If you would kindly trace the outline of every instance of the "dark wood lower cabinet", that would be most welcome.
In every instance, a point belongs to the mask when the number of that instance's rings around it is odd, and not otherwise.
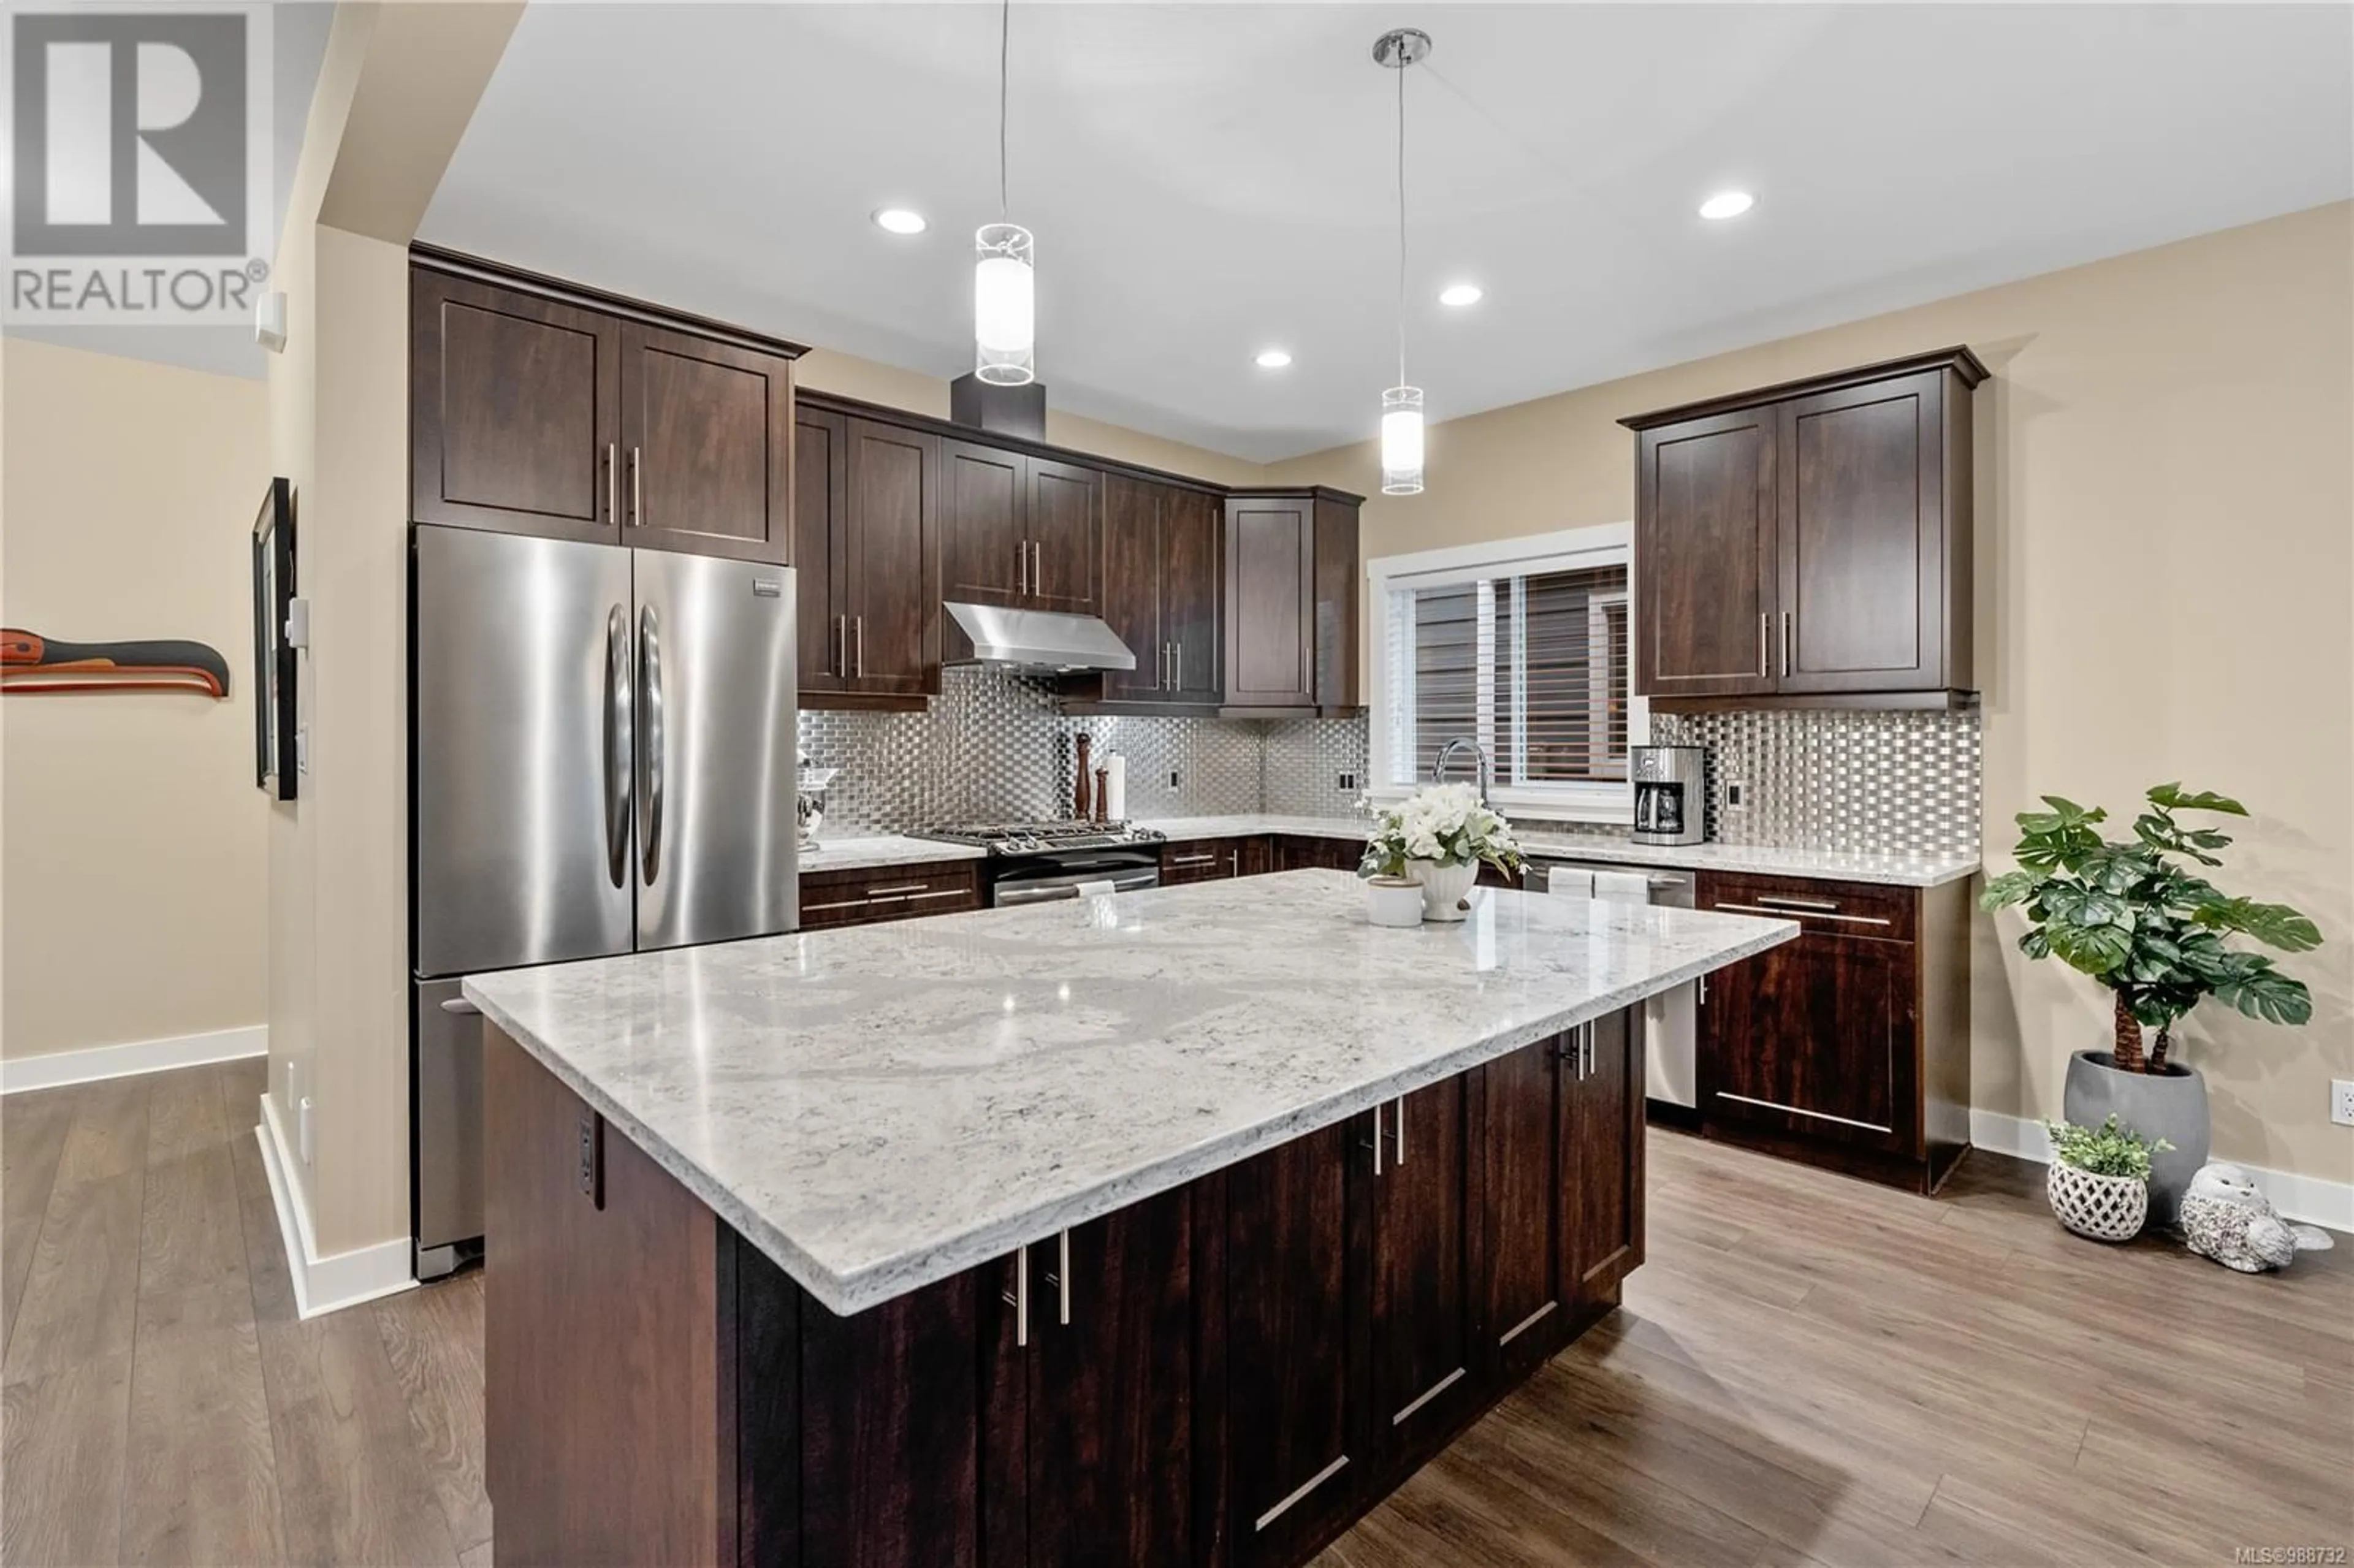
[[[845,1319],[813,1300],[493,1027],[486,1034],[490,1225],[486,1350],[488,1475],[504,1564],[623,1563],[878,1568],[1288,1568],[1304,1563],[1610,1305],[1642,1255],[1640,1037],[1630,1012],[1533,1044],[962,1274]]]

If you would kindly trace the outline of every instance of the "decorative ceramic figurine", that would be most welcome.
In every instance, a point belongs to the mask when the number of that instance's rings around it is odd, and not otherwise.
[[[2203,1165],[2192,1178],[2180,1207],[2179,1223],[2186,1244],[2193,1251],[2242,1273],[2253,1273],[2287,1266],[2298,1250],[2324,1250],[2334,1245],[2327,1234],[2313,1226],[2285,1224],[2244,1171],[2235,1165],[2218,1161]]]

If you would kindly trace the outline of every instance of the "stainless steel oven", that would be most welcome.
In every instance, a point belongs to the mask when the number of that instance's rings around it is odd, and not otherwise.
[[[1116,893],[1155,887],[1159,881],[1158,852],[1149,848],[1062,851],[996,860],[988,863],[988,903],[993,906],[1011,906],[1081,896],[1084,886],[1108,883]]]

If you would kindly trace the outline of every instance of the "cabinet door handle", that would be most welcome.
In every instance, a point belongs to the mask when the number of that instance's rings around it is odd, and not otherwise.
[[[1182,643],[1181,640],[1172,643],[1172,690],[1182,690],[1183,686]]]
[[[1042,546],[1034,540],[1030,546],[1032,566],[1031,576],[1034,594],[1044,596],[1043,555]]]
[[[1757,673],[1761,678],[1771,676],[1772,671],[1769,655],[1769,612],[1761,610],[1758,620],[1757,655]]]
[[[1059,1264],[1056,1281],[1059,1292],[1059,1323],[1066,1327],[1071,1321],[1071,1297],[1070,1232],[1066,1228],[1059,1234]]]
[[[1792,673],[1794,658],[1794,634],[1795,612],[1787,609],[1782,612],[1782,675],[1787,678]]]
[[[1026,541],[1017,541],[1017,555],[1018,593],[1027,595],[1029,591],[1029,556]]]
[[[1383,1175],[1382,1107],[1378,1104],[1373,1107],[1373,1174],[1377,1177]]]
[[[1406,1160],[1405,1138],[1404,1128],[1404,1109],[1406,1099],[1402,1095],[1394,1103],[1394,1166],[1402,1169]]]
[[[1596,1035],[1594,1023],[1589,1022],[1585,1027],[1585,1075],[1591,1077],[1595,1072],[1595,1059]]]
[[[606,514],[608,522],[619,524],[619,492],[620,461],[617,442],[609,442],[606,450],[607,506]]]
[[[631,497],[630,524],[633,526],[642,526],[642,460],[640,447],[632,446],[630,455],[630,473]]]
[[[1698,1003],[1703,1006],[1707,1004],[1708,995],[1708,981],[1706,974],[1702,974],[1698,980]]]
[[[1015,1256],[1016,1267],[1015,1288],[1011,1292],[1002,1292],[1002,1299],[1014,1307],[1016,1317],[1016,1347],[1026,1347],[1028,1343],[1028,1247],[1024,1245],[1017,1250]]]
[[[864,678],[864,618],[861,614],[853,618],[855,632],[855,648],[854,674],[860,678]]]

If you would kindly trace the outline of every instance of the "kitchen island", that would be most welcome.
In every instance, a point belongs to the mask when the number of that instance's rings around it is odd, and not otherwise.
[[[486,1020],[488,1474],[503,1563],[1299,1563],[1531,1370],[1611,1307],[1642,1248],[1640,1000],[1795,936],[1786,922],[1492,892],[1460,927],[1369,927],[1352,876],[1310,872],[546,968],[467,982]]]

